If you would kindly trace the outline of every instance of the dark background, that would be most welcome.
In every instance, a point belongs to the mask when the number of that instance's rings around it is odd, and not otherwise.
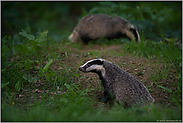
[[[165,37],[170,38],[176,38],[181,39],[181,35],[182,27],[181,23],[182,9],[181,11],[182,6],[182,2],[1,2],[1,36],[3,37],[6,35],[13,36],[18,34],[23,28],[27,33],[35,35],[38,32],[42,32],[48,30],[50,35],[56,40],[61,40],[66,38],[72,31],[80,19],[84,16],[88,14],[100,13],[104,13],[112,16],[117,15],[122,17],[126,19],[136,26],[137,26],[142,35],[145,39],[149,39],[153,40],[158,41]]]

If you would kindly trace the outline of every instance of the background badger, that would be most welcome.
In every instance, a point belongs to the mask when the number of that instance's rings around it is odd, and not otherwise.
[[[119,68],[118,66],[110,62],[103,59],[94,59],[87,62],[83,65],[79,67],[79,70],[83,72],[93,72],[98,74],[102,82],[103,88],[104,86],[104,97],[102,98],[104,102],[110,101],[113,97],[111,97],[111,93],[114,96],[119,103],[123,102],[125,107],[127,106],[131,106],[136,104],[141,106],[146,104],[149,102],[154,102],[154,100],[147,89],[146,88],[142,83],[133,77],[128,73]]]
[[[95,14],[91,15],[88,15],[82,18],[75,28],[72,33],[69,37],[69,40],[72,42],[76,42],[80,37],[82,41],[87,44],[89,42],[87,41],[93,40],[104,37],[109,39],[122,37],[126,36],[132,40],[140,41],[140,36],[136,27],[135,27],[126,20],[122,18],[117,16],[113,17],[113,18],[107,15],[103,14]]]

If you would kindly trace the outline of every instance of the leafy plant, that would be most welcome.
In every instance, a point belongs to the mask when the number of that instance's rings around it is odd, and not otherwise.
[[[27,34],[23,29],[22,32],[19,33],[20,35],[28,39],[29,40],[25,40],[24,38],[23,42],[24,40],[24,43],[17,46],[17,50],[24,55],[34,55],[32,54],[36,55],[38,54],[39,48],[44,44],[41,42],[46,42],[47,38],[47,35],[48,31],[44,31],[43,33],[37,33],[40,35],[36,38],[32,35],[31,34]]]
[[[39,74],[40,72],[41,76],[44,76],[44,72],[45,74],[46,79],[49,80],[52,78],[50,77],[54,75],[54,73],[49,70],[48,69],[52,62],[53,62],[52,58],[44,67],[43,70],[41,67],[39,70]]]
[[[3,82],[1,88],[6,89],[4,88],[10,87],[14,87],[16,91],[19,91],[26,81],[31,82],[33,82],[36,78],[37,77],[33,77],[30,73],[33,69],[37,69],[31,65],[36,64],[38,63],[36,61],[29,58],[27,58],[33,56],[37,56],[40,49],[39,48],[44,45],[43,43],[44,41],[44,44],[47,39],[47,35],[48,31],[42,32],[44,33],[39,33],[39,35],[36,39],[33,35],[29,34],[22,30],[19,34],[24,37],[22,45],[20,42],[18,45],[16,45],[10,46],[13,45],[8,43],[12,40],[10,37],[5,36],[2,41],[2,48],[3,46],[2,55],[3,63],[1,73],[2,71],[2,80]],[[52,61],[52,59],[43,69],[44,72],[46,72],[47,70],[46,77],[48,80],[50,77],[50,73],[48,72],[48,68]],[[14,56],[11,58],[12,59],[7,61],[7,58],[8,60],[10,56]],[[11,50],[13,48],[13,53],[12,55]],[[17,55],[17,54],[22,54],[18,56]],[[24,73],[20,72],[23,71],[24,71]],[[16,61],[18,60],[19,62]]]

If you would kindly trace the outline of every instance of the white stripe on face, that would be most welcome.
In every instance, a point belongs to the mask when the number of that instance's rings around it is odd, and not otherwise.
[[[93,70],[98,71],[100,71],[103,77],[104,77],[105,73],[105,69],[104,69],[103,65],[93,65],[89,67],[86,69],[86,72],[89,72]]]
[[[101,60],[102,62],[102,59],[93,59],[91,60],[90,60],[81,66],[79,67],[84,67],[86,65],[90,62],[97,60]]]
[[[94,70],[99,71],[103,69],[103,65],[93,65],[87,68],[86,69],[87,72]]]
[[[91,60],[87,62],[81,66],[79,67],[83,67],[90,62],[95,60],[97,59],[92,59],[94,60]]]

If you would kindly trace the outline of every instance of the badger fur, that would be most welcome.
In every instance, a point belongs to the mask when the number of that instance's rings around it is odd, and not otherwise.
[[[93,72],[98,74],[104,88],[104,95],[103,99],[105,99],[104,102],[110,101],[114,97],[120,103],[122,103],[123,101],[125,108],[126,106],[141,105],[139,106],[145,105],[145,104],[154,102],[154,100],[152,96],[151,96],[149,92],[143,84],[135,78],[133,77],[128,73],[119,68],[118,66],[106,60],[102,59],[94,59],[87,62],[83,65],[79,67],[79,70],[83,72]],[[111,93],[112,95],[112,96],[110,95]]]
[[[138,31],[136,27],[131,24],[126,20],[122,18],[117,16],[113,17],[103,14],[94,14],[92,15],[88,15],[82,18],[77,25],[70,36],[69,35],[69,40],[72,42],[77,42],[79,39],[80,38],[83,42],[87,44],[90,40],[95,40],[101,38],[108,38],[108,39],[124,37],[125,36],[134,41],[135,40],[139,42],[140,40],[140,36]]]

